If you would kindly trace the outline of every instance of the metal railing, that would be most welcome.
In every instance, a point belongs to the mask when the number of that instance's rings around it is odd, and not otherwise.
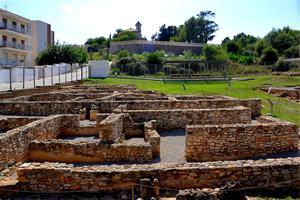
[[[20,43],[9,41],[2,40],[1,42],[0,40],[0,47],[6,47],[15,49],[27,51],[31,51],[32,47],[24,43]]]
[[[18,89],[33,88],[40,86],[47,86],[62,83],[70,82],[85,79],[83,78],[88,78],[89,74],[89,69],[88,65],[82,65],[56,64],[58,65],[36,66],[32,67],[18,66],[10,66],[0,67],[0,91],[10,91]]]
[[[23,27],[19,25],[12,25],[14,24],[0,22],[0,29],[5,29],[19,33],[27,35],[31,35],[32,32],[30,31],[32,30],[25,27]]]

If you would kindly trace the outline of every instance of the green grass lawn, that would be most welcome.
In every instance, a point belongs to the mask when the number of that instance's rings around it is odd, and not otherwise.
[[[84,84],[127,84],[136,85],[138,89],[147,90],[156,90],[168,94],[180,94],[184,95],[188,94],[199,95],[225,95],[241,99],[250,98],[261,98],[263,103],[263,114],[270,113],[270,105],[266,99],[270,99],[274,104],[274,108],[273,115],[276,117],[293,122],[300,126],[300,104],[295,103],[288,100],[270,95],[257,89],[258,87],[265,86],[300,86],[300,77],[278,76],[254,76],[246,78],[255,78],[255,80],[241,81],[232,81],[230,85],[226,82],[196,82],[192,83],[174,82],[153,81],[147,80],[121,79],[117,78],[97,79],[87,79]]]

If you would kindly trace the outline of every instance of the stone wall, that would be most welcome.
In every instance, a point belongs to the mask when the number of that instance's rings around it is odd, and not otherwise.
[[[97,140],[91,141],[68,141],[59,139],[59,140],[38,141],[34,141],[30,144],[30,148],[29,159],[31,161],[44,162],[44,161],[69,163],[94,162],[146,162],[152,160],[152,155],[150,143],[128,144],[126,142],[117,144],[107,144],[101,143]]]
[[[127,41],[115,42],[111,42],[110,47],[110,52],[115,53],[121,50],[125,49],[130,52],[134,53],[153,52],[157,51],[158,50],[162,50],[166,52],[166,53],[170,53],[180,55],[178,54],[183,54],[184,51],[190,51],[194,54],[200,55],[202,51],[202,46],[201,44],[193,43],[173,42],[155,41],[146,41],[137,40],[133,41]]]
[[[156,130],[156,122],[157,121],[153,120],[152,121],[144,123],[144,134],[145,140],[146,142],[150,142],[150,144],[152,148],[152,156],[155,157],[160,155],[160,136]]]
[[[122,112],[128,113],[132,119],[136,122],[146,122],[152,120],[156,120],[158,129],[173,129],[184,128],[188,125],[197,124],[220,124],[243,123],[250,123],[251,119],[251,110],[241,106],[236,107],[225,108],[211,109],[185,109],[163,110],[125,110]]]
[[[0,170],[17,162],[18,162],[27,160],[29,151],[28,152],[29,143],[36,139],[44,140],[42,139],[50,139],[55,138],[59,135],[60,119],[59,115],[54,117],[50,117],[39,120],[26,125],[6,132],[0,135],[0,159],[1,161],[0,166]]]
[[[98,129],[99,127],[99,137],[100,141],[107,143],[114,143],[123,138],[123,126],[124,114],[118,114],[112,113],[102,121],[100,123]]]
[[[80,123],[73,118],[77,116],[61,115],[56,116],[51,116],[35,121],[23,126],[16,128],[5,133],[0,134],[0,170],[9,166],[17,162],[25,161],[28,159],[29,151],[29,145],[33,140],[37,140],[41,141],[42,140],[53,139],[57,137],[60,133],[60,129],[63,127],[72,127],[74,123]]]
[[[122,189],[131,189],[133,185],[137,184],[141,178],[157,178],[161,187],[173,189],[206,188],[222,187],[228,182],[232,181],[240,183],[240,187],[255,187],[278,188],[282,187],[287,188],[294,188],[300,185],[300,157],[295,158],[285,158],[279,159],[230,161],[207,162],[201,163],[169,164],[131,165],[95,166],[90,166],[74,167],[61,163],[26,163],[17,171],[20,187],[35,191],[74,191],[78,190],[95,191],[110,191]]]
[[[134,100],[128,101],[130,100],[124,101],[104,101],[98,104],[99,112],[112,112],[116,108],[121,105],[126,105],[127,110],[154,110],[175,109],[194,109],[219,108],[223,108],[235,106],[244,106],[251,109],[252,117],[256,117],[261,115],[261,99],[250,99],[240,100],[232,98],[217,97],[205,99],[206,98],[197,96],[200,99],[195,99],[171,100]]]
[[[186,127],[186,157],[187,161],[192,162],[206,161],[229,160],[243,159],[258,156],[263,156],[269,154],[297,150],[299,149],[300,139],[298,127],[294,124],[287,122],[276,120],[265,119],[261,117],[262,121],[253,121],[249,124],[234,124],[212,125],[192,125]]]
[[[45,101],[12,101],[8,100],[0,102],[0,114],[12,115],[33,116],[37,115],[40,116],[45,116],[59,114],[78,114],[80,109],[85,108],[90,108],[93,104],[99,108],[98,111],[102,113],[110,113],[121,105],[126,105],[128,110],[146,110],[181,109],[195,109],[218,108],[223,108],[242,105],[246,107],[251,108],[252,117],[260,116],[261,112],[261,99],[250,99],[240,100],[232,98],[221,98],[210,99],[212,98],[206,99],[202,98],[195,100],[194,99],[188,100],[149,100],[113,101],[119,94],[115,96],[109,96],[105,99],[91,100],[65,101],[48,101],[45,97]]]
[[[9,130],[14,129],[21,126],[25,125],[41,118],[33,117],[11,117],[11,116],[6,118],[0,119],[0,133],[3,132],[5,132]]]

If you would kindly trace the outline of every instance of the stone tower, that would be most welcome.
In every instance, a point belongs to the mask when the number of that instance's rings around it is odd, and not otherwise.
[[[137,35],[137,39],[140,40],[142,38],[141,29],[142,24],[138,21],[135,25],[136,27]]]

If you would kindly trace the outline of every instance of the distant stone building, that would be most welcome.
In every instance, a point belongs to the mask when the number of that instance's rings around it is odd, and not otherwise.
[[[154,52],[158,50],[162,50],[166,52],[168,54],[182,55],[184,51],[190,51],[194,54],[199,55],[202,53],[202,49],[203,45],[199,43],[187,43],[183,42],[161,41],[157,41],[137,40],[133,40],[131,41],[127,41],[111,42],[110,45],[110,52],[113,53],[119,52],[121,50],[126,50],[132,53],[135,53],[140,54],[146,52]]]
[[[168,54],[173,54],[178,55],[183,54],[184,51],[190,51],[194,54],[199,55],[202,53],[202,49],[203,45],[199,43],[176,42],[170,41],[152,41],[142,40],[142,33],[141,28],[142,24],[138,21],[135,25],[137,29],[134,29],[130,28],[125,31],[135,32],[137,37],[136,36],[137,40],[112,42],[110,44],[110,51],[111,53],[115,53],[121,50],[126,50],[132,53],[135,53],[140,54],[146,52],[154,52],[158,50],[162,50],[166,52]]]

